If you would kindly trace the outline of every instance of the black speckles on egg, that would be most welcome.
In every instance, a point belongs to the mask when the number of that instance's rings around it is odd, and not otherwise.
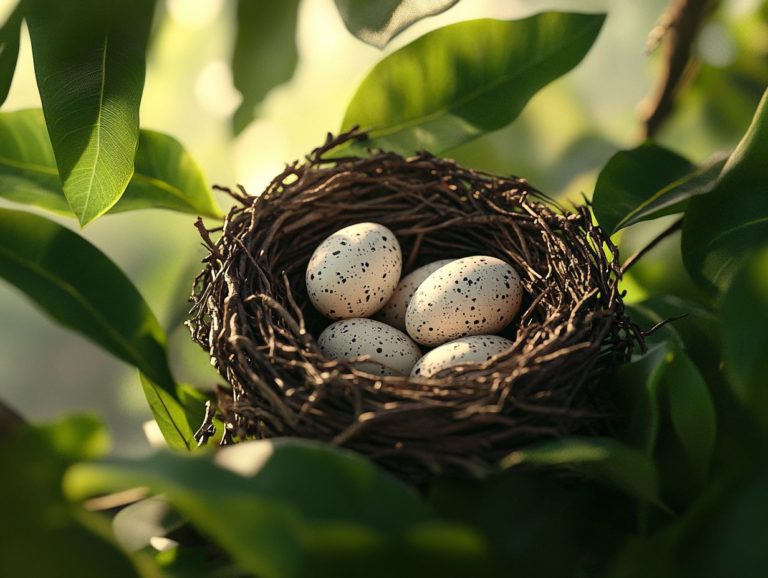
[[[438,345],[459,337],[470,335],[493,333],[500,331],[510,323],[519,310],[522,297],[522,289],[519,276],[509,264],[497,258],[486,256],[474,256],[456,260],[438,269],[424,280],[413,295],[406,310],[406,330],[416,342],[427,345]]]
[[[472,335],[446,343],[430,351],[416,363],[411,372],[411,377],[430,377],[447,368],[468,363],[483,363],[511,348],[513,344],[510,340],[496,335]]]
[[[355,364],[359,369],[377,375],[407,375],[422,355],[417,345],[404,333],[382,322],[363,318],[354,318],[337,321],[326,328],[319,336],[318,343],[322,352],[330,358],[340,360],[350,360],[363,356],[369,356],[372,361]]]
[[[428,264],[416,269],[407,275],[403,277],[397,287],[393,296],[380,311],[377,315],[378,319],[405,332],[405,314],[408,303],[417,289],[426,278],[432,273],[443,266],[453,261],[453,259],[445,259]]]
[[[359,223],[337,231],[321,243],[310,258],[306,273],[307,292],[312,303],[322,314],[332,319],[359,317],[367,317],[377,312],[393,295],[401,273],[402,259],[399,243],[393,233],[384,226],[374,223]]]

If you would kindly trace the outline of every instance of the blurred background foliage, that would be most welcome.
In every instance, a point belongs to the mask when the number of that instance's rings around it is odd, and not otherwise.
[[[278,11],[297,11],[295,54],[290,42],[292,27],[271,35],[256,26],[241,38],[260,38],[260,45],[235,44],[236,3],[223,0],[167,0],[159,3],[148,52],[146,87],[141,105],[141,127],[162,131],[178,138],[201,166],[210,183],[240,184],[257,194],[286,161],[300,157],[340,126],[347,104],[367,72],[378,60],[432,29],[476,17],[518,18],[544,10],[606,11],[609,16],[595,45],[577,69],[539,92],[519,118],[508,127],[449,151],[447,155],[474,167],[500,173],[522,175],[547,193],[576,200],[592,193],[598,171],[618,149],[635,147],[642,139],[642,106],[657,80],[661,66],[659,54],[645,54],[646,41],[664,7],[662,0],[639,3],[628,0],[518,0],[501,3],[493,0],[465,0],[443,13],[416,23],[394,39],[383,51],[361,42],[348,32],[332,0],[280,1]],[[50,323],[8,284],[0,284],[1,396],[30,420],[48,419],[71,410],[95,409],[106,417],[120,453],[140,453],[148,448],[140,426],[150,415],[132,368],[126,367],[84,339]],[[768,3],[755,0],[724,0],[703,30],[693,49],[699,63],[694,80],[681,91],[678,106],[657,135],[657,141],[698,163],[719,150],[732,148],[747,126],[768,78]],[[194,347],[181,323],[191,279],[203,254],[189,215],[160,211],[112,215],[91,224],[81,232],[123,268],[158,316],[170,338],[171,364],[179,380],[210,388],[217,380],[204,354]],[[679,235],[668,238],[636,266],[626,282],[631,302],[659,292],[706,301],[681,265]],[[4,111],[40,106],[28,36],[23,28],[17,69]],[[229,63],[234,52],[236,68],[249,52],[271,65],[268,84],[279,85],[271,90],[242,74],[234,80]],[[633,226],[619,234],[622,251],[627,256],[667,225],[664,220]],[[15,1],[0,0],[0,21],[12,11]],[[255,101],[243,102],[237,86],[256,96]],[[249,23],[247,10],[240,6],[241,27]]]

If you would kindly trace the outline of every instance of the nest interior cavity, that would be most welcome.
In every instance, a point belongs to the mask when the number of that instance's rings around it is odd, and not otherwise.
[[[493,176],[423,152],[409,158],[381,151],[361,156],[338,157],[338,146],[366,135],[353,131],[328,140],[304,160],[287,166],[258,197],[231,190],[236,203],[219,230],[197,226],[209,251],[204,270],[196,280],[190,326],[194,340],[204,348],[228,385],[222,389],[199,434],[201,443],[214,434],[211,419],[214,413],[226,424],[219,440],[223,445],[250,438],[294,436],[323,440],[361,452],[405,479],[418,483],[443,470],[483,473],[509,453],[533,441],[574,433],[593,434],[605,428],[615,410],[597,386],[601,370],[627,357],[640,336],[627,317],[617,285],[620,274],[616,247],[596,224],[587,205],[566,210],[520,178]],[[441,372],[436,378],[376,377],[358,370],[348,362],[329,359],[318,348],[316,337],[330,322],[315,311],[307,297],[304,275],[310,256],[321,241],[342,227],[361,222],[377,222],[393,230],[403,249],[404,273],[438,259],[490,254],[514,265],[523,280],[524,296],[520,315],[502,334],[514,342],[513,347],[487,364],[469,364]]]

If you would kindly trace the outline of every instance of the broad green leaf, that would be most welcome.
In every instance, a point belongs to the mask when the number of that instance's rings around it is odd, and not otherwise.
[[[459,0],[380,0],[376,2],[371,2],[367,0],[335,0],[336,6],[348,30],[359,39],[378,48],[383,48],[396,36],[414,23],[424,18],[444,12],[456,4]]]
[[[271,89],[290,80],[298,63],[297,32],[297,16],[299,0],[238,0],[237,9],[237,27],[232,62],[233,81],[236,88],[241,92],[243,99],[233,118],[234,132],[238,134],[254,119],[254,107],[264,99]]]
[[[687,354],[705,376],[707,381],[719,381],[720,372],[721,343],[719,322],[714,312],[696,303],[668,295],[658,295],[635,304],[628,308],[633,322],[638,323],[645,331],[664,321],[674,320],[665,324],[647,338],[648,345],[655,345],[669,340]]]
[[[483,19],[461,22],[430,32],[385,58],[377,64],[361,84],[349,105],[343,123],[344,130],[356,124],[370,131],[371,140],[366,145],[404,153],[426,149],[438,154],[506,125],[515,119],[536,92],[577,65],[586,54],[597,36],[604,20],[604,15],[548,12],[517,21]]]
[[[68,202],[83,226],[107,211],[120,199],[133,173],[134,159],[139,138],[139,109],[145,77],[145,51],[154,8],[154,0],[117,1],[93,0],[25,0],[24,9],[29,28],[38,86],[62,185]]]
[[[652,143],[646,143],[634,149],[617,152],[609,161],[599,175],[593,195],[593,207],[599,223],[611,234],[623,228],[640,222],[683,211],[691,198],[711,192],[726,161],[723,155],[717,155],[698,168],[683,157],[674,152]]]
[[[738,397],[763,426],[768,427],[768,249],[764,249],[746,261],[723,298],[720,314],[720,319],[723,347],[723,359],[729,382]]]
[[[135,161],[135,171],[123,196],[110,212],[118,212],[149,208],[160,208],[218,218],[222,218],[222,213],[212,196],[209,187],[200,167],[177,139],[165,134],[145,129],[141,131]]]
[[[640,205],[632,214],[628,216],[626,222],[622,223],[622,227],[672,214],[683,212],[692,198],[707,194],[712,191],[728,157],[723,154],[716,154],[689,174],[667,185]]]
[[[168,366],[165,349],[165,336],[149,307],[129,279],[107,256],[74,232],[45,218],[33,214],[0,208],[0,277],[14,285],[59,323],[82,334],[119,358],[139,368],[153,380],[170,389],[173,382]]]
[[[680,493],[681,486],[690,483],[699,487],[707,478],[715,443],[717,429],[714,406],[708,387],[697,367],[685,353],[684,348],[691,341],[683,338],[673,327],[666,327],[659,338],[668,340],[658,342],[644,355],[620,368],[614,379],[616,395],[625,417],[627,442],[656,460],[666,501],[673,495],[677,501],[693,499],[691,484],[687,493]],[[652,302],[639,310],[654,313],[653,306],[659,304]],[[633,318],[636,322],[640,320],[633,309]],[[688,337],[689,327],[684,334]]]
[[[620,368],[615,377],[615,394],[623,409],[625,416],[627,441],[634,447],[642,450],[651,455],[655,449],[662,418],[659,401],[662,379],[673,356],[673,348],[667,341],[656,345],[643,355]]]
[[[201,424],[204,416],[204,403],[191,397],[188,393],[189,387],[184,385],[171,382],[160,385],[140,372],[139,376],[144,393],[151,410],[165,441],[169,447],[176,449],[192,449],[195,445],[194,435],[195,431],[194,424]]]
[[[416,493],[358,455],[312,442],[289,440],[245,442],[211,455],[186,456],[164,453],[136,460],[112,459],[72,467],[64,483],[68,494],[78,499],[97,493],[142,485],[162,494],[201,532],[227,551],[243,569],[266,578],[359,575],[361,564],[370,569],[365,575],[384,576],[407,570],[422,552],[440,570],[459,577],[444,561],[482,560],[483,545],[471,531],[438,520]],[[428,570],[426,576],[440,575]]]
[[[0,575],[9,577],[98,576],[159,578],[159,573],[149,559],[143,556],[130,557],[114,543],[107,520],[68,502],[62,494],[62,478],[67,467],[77,460],[95,458],[103,453],[108,442],[103,426],[91,417],[80,416],[43,426],[22,426],[0,441],[0,462],[6,467],[0,480],[0,509],[5,519],[5,527],[0,545]]]
[[[681,351],[677,351],[664,376],[664,389],[667,400],[671,422],[697,476],[703,481],[707,478],[717,433],[715,410],[708,388],[697,368],[689,358]]]
[[[123,196],[108,212],[112,213],[147,208],[161,208],[219,218],[221,213],[212,197],[202,172],[197,164],[175,138],[152,131],[142,129],[135,161],[135,171]],[[0,196],[15,202],[36,206],[65,216],[75,216],[68,204],[57,174],[55,159],[45,127],[44,116],[38,108],[0,114]]]
[[[659,505],[658,480],[655,465],[649,456],[641,452],[612,439],[568,437],[558,440],[546,442],[512,453],[502,463],[503,468],[523,464],[568,467],[596,480],[601,481],[641,500]]]
[[[14,10],[0,29],[0,105],[3,104],[8,95],[14,74],[16,66],[18,55],[20,39],[20,31],[23,14],[21,8],[21,3]]]
[[[768,538],[765,520],[768,519],[768,501],[765,496],[768,485],[768,469],[763,459],[754,461],[743,472],[731,467],[730,471],[724,472],[717,484],[713,484],[682,521],[680,539],[675,558],[686,569],[674,576],[695,576],[705,578],[735,577],[752,578],[762,578],[768,574],[768,554],[765,548]]]
[[[687,211],[683,226],[682,245],[684,261],[693,278],[711,290],[727,288],[745,255],[768,241],[768,173],[764,167],[768,154],[768,90],[763,96],[749,129],[727,162],[713,191],[709,194],[693,199]]]

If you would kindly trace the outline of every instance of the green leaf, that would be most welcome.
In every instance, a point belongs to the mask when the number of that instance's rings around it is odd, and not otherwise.
[[[727,162],[712,193],[692,199],[683,224],[682,247],[685,265],[695,280],[711,290],[726,289],[746,254],[768,241],[768,174],[765,169],[765,160],[768,156],[768,90],[761,99],[749,129]]]
[[[426,576],[444,575],[464,575],[472,568],[459,566],[463,574],[452,570],[446,562],[479,561],[486,552],[474,533],[454,524],[440,523],[416,493],[362,457],[307,440],[288,440],[245,442],[220,451],[213,457],[199,454],[195,456],[162,453],[136,460],[110,459],[98,463],[80,464],[71,468],[64,483],[68,494],[74,498],[141,485],[164,495],[197,529],[227,551],[244,570],[266,578],[359,575],[360,567],[371,568],[365,575],[384,576],[423,566]],[[435,566],[423,565],[425,559]]]
[[[444,12],[456,4],[459,0],[380,0],[376,2],[371,2],[367,0],[335,0],[336,6],[348,30],[359,39],[378,48],[383,48],[398,34],[416,22],[424,18]]]
[[[671,421],[679,440],[684,448],[692,466],[700,480],[706,480],[714,449],[717,431],[715,409],[707,386],[697,368],[689,358],[681,351],[677,351],[664,376],[664,385]]]
[[[376,65],[360,86],[348,107],[343,123],[344,130],[356,124],[370,131],[370,146],[406,153],[425,148],[438,154],[502,127],[513,121],[536,92],[577,65],[586,54],[597,36],[604,20],[604,15],[549,12],[516,21],[482,19],[456,23],[431,32],[386,57]]]
[[[628,216],[626,222],[622,223],[622,227],[672,214],[683,212],[692,198],[710,193],[714,188],[727,159],[727,155],[721,154],[716,154],[689,174],[667,185],[640,205],[632,214]]]
[[[659,342],[644,355],[620,368],[615,379],[616,394],[625,416],[627,442],[656,459],[664,485],[676,491],[683,476],[690,476],[689,469],[693,472],[692,484],[706,481],[714,448],[717,428],[714,406],[708,387],[698,369],[682,349],[687,341],[673,327],[662,331],[668,340]],[[653,312],[653,306],[660,304],[652,302],[639,310]]]
[[[719,372],[720,340],[718,320],[714,312],[697,303],[669,295],[658,295],[629,306],[630,316],[645,331],[660,323],[671,320],[646,338],[647,343],[656,344],[670,340],[680,347],[701,367],[706,367],[714,373]]]
[[[711,191],[725,163],[725,159],[720,154],[698,168],[683,157],[674,152],[652,143],[646,143],[634,149],[617,152],[609,161],[599,175],[593,195],[593,207],[598,221],[605,230],[612,234],[621,229],[636,223],[683,211],[691,198]]]
[[[187,392],[191,388],[182,384],[176,384],[172,382],[163,382],[161,386],[140,372],[140,379],[143,390],[151,410],[165,441],[171,448],[189,450],[195,446],[193,424],[202,422],[204,415],[204,403],[189,396]]]
[[[154,0],[117,1],[93,0],[25,0],[25,14],[29,28],[38,86],[62,185],[69,204],[83,226],[107,211],[120,199],[133,173],[134,159],[139,138],[139,109],[145,77],[145,52],[154,9]]]
[[[702,499],[697,502],[682,522],[679,544],[675,557],[686,569],[673,576],[699,576],[703,578],[737,577],[752,578],[762,578],[768,574],[768,556],[764,547],[768,538],[765,521],[768,516],[768,501],[765,496],[768,485],[768,471],[764,458],[753,461],[748,468],[734,476],[736,468],[723,472],[718,483],[712,485]]]
[[[168,135],[146,129],[141,131],[135,161],[135,171],[123,196],[110,212],[120,212],[148,208],[160,208],[218,218],[223,216],[211,194],[210,189],[200,167],[179,141]]]
[[[493,474],[483,479],[453,476],[440,477],[430,485],[427,498],[441,517],[478,530],[486,538],[501,562],[502,576],[508,576],[510,568],[525,568],[525,578],[551,578],[557,576],[601,576],[600,567],[606,563],[624,537],[620,527],[626,516],[628,498],[593,483],[574,483],[571,479],[565,480],[541,471],[519,471],[513,470]]]
[[[22,426],[0,441],[0,462],[8,466],[0,480],[0,510],[5,518],[7,528],[0,543],[0,576],[57,576],[159,577],[159,573],[149,559],[143,556],[130,557],[114,543],[107,520],[68,502],[62,494],[61,482],[65,471],[73,461],[95,458],[105,451],[108,440],[103,426],[93,417],[78,416],[45,426]]]
[[[502,467],[510,467],[521,464],[556,466],[564,466],[575,470],[591,478],[605,483],[644,501],[660,505],[657,472],[654,464],[650,457],[641,452],[612,439],[571,437],[544,443],[512,453],[502,463]]]
[[[219,218],[221,213],[211,195],[206,181],[198,165],[175,138],[152,131],[142,129],[135,161],[135,170],[123,197],[108,212],[114,213],[145,208],[162,208]],[[45,127],[44,116],[38,108],[0,114],[0,196],[15,202],[36,206],[62,215],[73,216],[58,178],[54,154]]]
[[[672,345],[668,342],[661,342],[643,355],[620,368],[615,379],[617,400],[621,403],[625,417],[627,443],[651,455],[655,448],[661,424],[661,415],[659,402],[662,379],[674,354]]]
[[[723,359],[729,382],[737,396],[763,426],[768,427],[768,330],[768,249],[763,249],[746,261],[723,298],[720,314],[720,319],[723,348]]]
[[[0,29],[0,106],[4,103],[8,95],[14,74],[18,57],[20,38],[20,30],[23,17],[21,9],[21,4],[18,4],[5,23]]]
[[[173,383],[165,353],[165,336],[151,310],[132,283],[112,261],[87,241],[68,229],[37,215],[6,209],[0,209],[0,276],[17,287],[49,315],[61,324],[82,334],[119,358],[139,368],[151,378],[164,386]]]
[[[271,89],[290,80],[294,73],[298,60],[298,51],[296,39],[297,16],[299,0],[239,0],[237,6],[237,27],[232,62],[233,81],[236,88],[241,92],[243,99],[233,118],[233,125],[237,135],[254,119],[254,107],[264,99]]]

